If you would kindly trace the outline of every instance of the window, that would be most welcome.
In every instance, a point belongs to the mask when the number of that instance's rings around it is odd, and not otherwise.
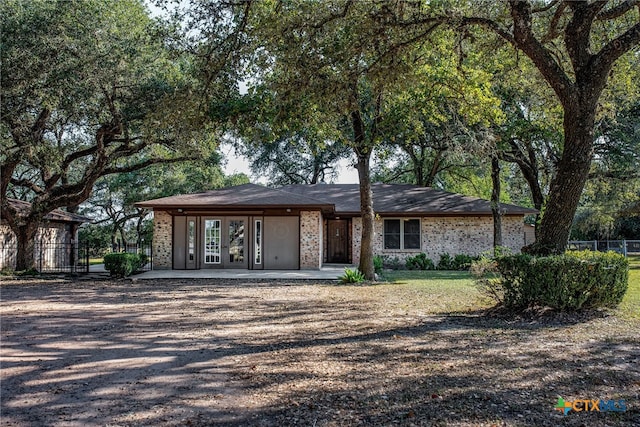
[[[193,220],[189,220],[188,225],[188,253],[189,261],[194,261],[195,257],[195,221]]]
[[[383,235],[384,239],[384,249],[420,249],[421,245],[420,230],[420,219],[384,219],[384,226]]]
[[[262,224],[262,220],[255,220],[254,246],[254,263],[258,265],[261,264],[261,242]]]

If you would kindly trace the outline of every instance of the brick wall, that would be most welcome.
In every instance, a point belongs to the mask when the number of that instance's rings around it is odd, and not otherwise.
[[[383,217],[374,221],[374,254],[385,255],[403,260],[407,257],[423,252],[437,264],[441,253],[478,255],[493,248],[493,219],[489,216],[481,217],[421,217],[421,250],[410,251],[402,250],[383,250]],[[503,246],[508,247],[515,253],[519,253],[524,244],[523,217],[505,216],[502,220]],[[352,243],[353,253],[353,263],[357,265],[359,261],[362,224],[361,218],[353,218],[352,225],[353,239]]]
[[[172,265],[172,217],[167,211],[154,211],[153,248],[153,268],[158,270],[167,269],[171,269]]]
[[[322,261],[322,250],[323,246],[322,239],[322,220],[320,211],[300,211],[300,269],[319,269]]]

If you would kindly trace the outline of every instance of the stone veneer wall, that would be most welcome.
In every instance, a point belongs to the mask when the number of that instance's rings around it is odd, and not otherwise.
[[[172,216],[167,212],[154,210],[154,217],[153,222],[154,226],[153,235],[153,268],[158,270],[167,269],[171,269],[172,265]]]
[[[383,218],[375,220],[374,253],[380,255],[385,255],[403,260],[407,257],[423,252],[437,264],[442,253],[447,253],[453,256],[457,254],[478,255],[492,248],[493,242],[493,221],[491,216],[474,217],[421,217],[421,250],[412,251],[400,250],[383,250]],[[523,217],[513,216],[504,216],[502,222],[503,246],[510,248],[513,253],[519,253],[524,244]],[[352,240],[353,262],[356,266],[359,262],[362,221],[360,217],[352,219]]]
[[[322,219],[320,211],[300,211],[300,269],[320,269],[322,261],[322,251],[323,245],[322,241],[323,235]]]
[[[52,222],[45,224],[39,228],[35,239],[36,245],[34,257],[37,268],[61,268],[70,265],[70,252],[48,245],[60,245],[70,243],[72,237],[77,239],[77,236],[72,236],[65,223]],[[0,224],[0,269],[7,267],[14,268],[16,264],[17,248],[17,238],[9,226],[5,224]],[[40,244],[44,244],[45,249],[41,249]]]
[[[352,265],[359,265],[360,257],[360,251],[362,232],[362,217],[353,217],[352,220]],[[377,230],[377,225],[373,224],[376,229],[376,234],[379,234]],[[374,242],[374,251],[376,251],[375,246]]]

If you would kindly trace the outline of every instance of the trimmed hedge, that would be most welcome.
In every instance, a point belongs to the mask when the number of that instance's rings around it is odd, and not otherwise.
[[[545,306],[560,310],[578,310],[586,308],[607,307],[615,307],[620,303],[627,289],[629,267],[628,260],[622,255],[612,252],[604,253],[588,251],[580,251],[545,257],[535,257],[527,254],[499,257],[495,260],[500,279],[489,281],[501,295],[502,303],[506,308],[523,308],[535,306]]]
[[[104,256],[104,261],[105,269],[110,272],[111,276],[120,277],[126,277],[130,275],[146,264],[149,258],[144,254],[122,253],[111,253]]]

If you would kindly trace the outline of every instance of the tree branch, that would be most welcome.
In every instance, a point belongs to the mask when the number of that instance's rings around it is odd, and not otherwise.
[[[639,44],[640,44],[640,24],[639,22],[622,34],[608,43],[592,58],[594,74],[599,75],[608,75],[608,72],[618,58]]]
[[[502,27],[496,22],[492,20],[487,18],[477,17],[466,17],[461,19],[461,26],[474,25],[478,25],[486,28],[492,31],[513,45],[517,47],[515,40],[512,34],[507,30]]]
[[[640,4],[640,0],[626,0],[626,1],[605,11],[600,12],[597,17],[598,20],[609,20],[617,18],[625,14],[636,6]]]
[[[572,2],[568,3],[573,12],[573,16],[565,28],[565,35],[564,39],[567,51],[576,75],[576,80],[580,80],[582,70],[589,72],[588,64],[592,56],[589,46],[592,24],[596,16],[606,4],[608,0],[599,0],[589,4],[586,2]]]
[[[509,0],[510,4],[514,27],[513,31],[514,37],[514,44],[526,54],[534,63],[547,82],[548,82],[564,106],[568,106],[572,101],[571,90],[573,83],[562,68],[540,41],[536,39],[532,29],[531,6],[528,2],[516,0]]]

